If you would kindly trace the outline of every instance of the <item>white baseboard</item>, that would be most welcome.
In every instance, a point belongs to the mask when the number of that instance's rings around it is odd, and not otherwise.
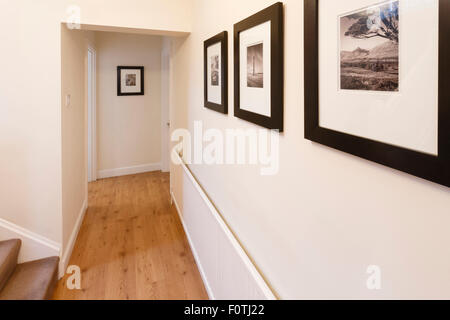
[[[211,300],[215,300],[214,295],[212,291],[207,278],[204,270],[202,266],[201,261],[196,250],[188,229],[186,225],[182,216],[182,214],[175,197],[173,193],[174,192],[171,192],[171,196],[172,202],[175,206],[182,224],[185,232],[192,252],[198,268],[203,282],[209,298]]]
[[[78,217],[68,242],[67,247],[63,250],[59,265],[59,278],[63,277],[68,266],[78,234],[80,230],[88,205],[87,199],[85,199]]]
[[[161,170],[161,163],[155,163],[153,164],[148,164],[130,167],[111,169],[98,171],[97,179],[101,179],[113,177],[136,174]]]
[[[23,242],[19,254],[18,263],[22,263],[37,260],[54,256],[60,256],[61,246],[60,244],[22,227],[0,218],[0,241],[12,239],[19,239]]]

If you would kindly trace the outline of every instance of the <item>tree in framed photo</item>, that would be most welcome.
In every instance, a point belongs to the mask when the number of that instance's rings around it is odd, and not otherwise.
[[[450,114],[449,65],[450,47],[448,39],[450,6],[448,0],[417,1],[413,7],[405,0],[386,1],[364,8],[357,8],[358,1],[304,0],[305,20],[304,24],[305,72],[305,138],[312,141],[419,177],[445,186],[450,187]],[[329,21],[336,21],[339,27],[337,33],[335,23]]]
[[[365,9],[340,17],[340,27],[341,31],[340,38],[341,49],[340,56],[340,90],[361,90],[395,92],[399,91],[399,36],[400,32],[399,23],[399,1],[394,1]]]

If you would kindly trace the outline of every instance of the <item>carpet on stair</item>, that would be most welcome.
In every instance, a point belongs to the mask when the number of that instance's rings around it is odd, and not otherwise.
[[[1,241],[0,244],[0,292],[8,281],[8,280],[13,273],[15,268],[16,268],[17,262],[18,257],[21,245],[21,240],[13,239],[14,240]]]
[[[58,257],[51,257],[45,259],[29,262],[17,265],[14,271],[3,290],[0,293],[0,300],[45,300],[51,298],[57,281],[57,275],[59,259]]]

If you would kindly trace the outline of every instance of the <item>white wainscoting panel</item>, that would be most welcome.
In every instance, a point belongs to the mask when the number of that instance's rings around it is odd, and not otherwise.
[[[185,164],[174,166],[172,172],[173,185],[172,196],[181,219],[192,250],[210,298],[221,300],[231,299],[244,300],[254,300],[277,299],[272,291],[245,252],[223,219]]]

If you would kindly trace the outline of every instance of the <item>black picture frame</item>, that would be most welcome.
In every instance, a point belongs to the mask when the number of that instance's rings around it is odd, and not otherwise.
[[[276,129],[283,133],[284,127],[284,32],[284,12],[283,3],[279,2],[239,22],[234,25],[234,93],[235,97],[234,110],[234,116],[269,129]],[[266,22],[271,20],[271,115],[270,117],[244,110],[240,108],[240,33]]]
[[[117,69],[117,95],[120,96],[136,96],[143,95],[145,94],[144,87],[144,67],[142,66],[118,66]],[[140,70],[141,74],[141,89],[139,92],[127,93],[122,92],[121,83],[121,71],[124,70],[128,70],[126,69],[133,70]]]
[[[319,0],[304,0],[304,52],[305,114],[305,139],[378,163],[445,186],[450,188],[450,83],[449,79],[450,69],[450,35],[450,0],[439,0],[439,57],[438,130],[438,156],[431,155],[392,145],[324,128],[319,126],[319,10]]]
[[[228,114],[228,31],[224,31],[205,41],[204,42],[204,107],[224,114]],[[207,51],[210,46],[217,44],[217,43],[221,43],[221,100],[222,104],[218,104],[208,101],[208,62],[208,58]]]

